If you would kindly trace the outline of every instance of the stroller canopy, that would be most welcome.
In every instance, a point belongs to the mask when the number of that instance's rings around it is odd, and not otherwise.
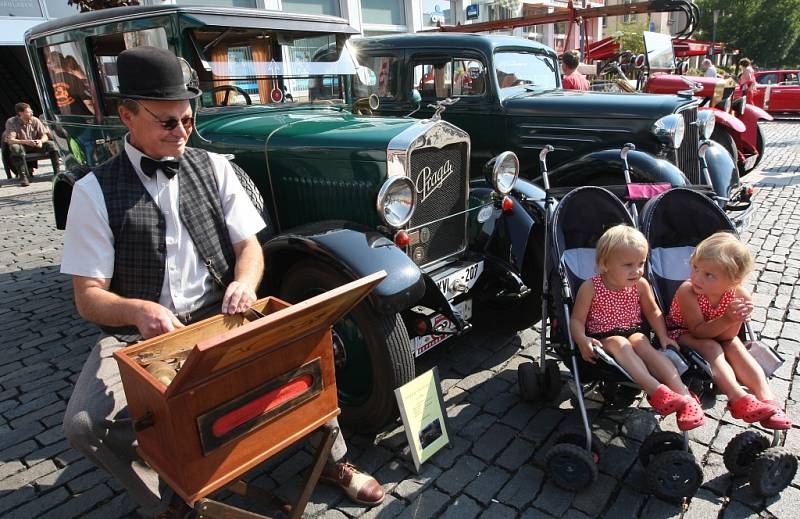
[[[556,207],[550,230],[552,256],[550,260],[553,267],[557,266],[559,261],[563,261],[566,268],[566,273],[572,294],[576,292],[582,282],[596,274],[595,261],[595,245],[602,234],[608,229],[619,224],[634,226],[632,218],[621,201],[609,191],[600,187],[587,186],[575,189],[563,197]]]

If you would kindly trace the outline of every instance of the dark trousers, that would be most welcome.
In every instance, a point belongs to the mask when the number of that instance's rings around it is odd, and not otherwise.
[[[41,148],[18,144],[9,144],[10,156],[12,163],[20,173],[30,177],[31,173],[28,169],[27,164],[28,156],[34,154],[38,155],[43,154],[47,155],[50,159],[53,167],[53,173],[56,174],[59,170],[59,154],[55,144],[51,141],[47,141],[43,143]]]

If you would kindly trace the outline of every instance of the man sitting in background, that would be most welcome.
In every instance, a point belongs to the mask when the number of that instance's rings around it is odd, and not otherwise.
[[[29,104],[22,102],[15,104],[16,116],[10,118],[6,121],[4,135],[4,143],[8,145],[12,164],[18,169],[20,180],[20,185],[28,187],[30,174],[27,168],[27,153],[46,153],[50,157],[53,167],[53,173],[57,175],[59,164],[59,154],[53,142],[49,140],[48,130],[40,120],[33,116],[33,112]]]

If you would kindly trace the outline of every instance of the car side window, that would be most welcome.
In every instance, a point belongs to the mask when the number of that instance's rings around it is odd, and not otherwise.
[[[482,95],[486,88],[485,83],[486,69],[480,61],[467,58],[430,59],[419,62],[414,66],[414,85],[423,97],[435,97],[439,98],[457,96],[473,96]]]
[[[374,72],[376,79],[375,85],[365,85],[359,81],[357,76],[354,76],[354,96],[358,98],[363,97],[367,97],[374,93],[380,98],[393,99],[396,97],[398,89],[398,61],[396,57],[392,56],[358,56],[359,64],[370,69]]]
[[[764,74],[758,77],[757,80],[758,83],[763,85],[774,84],[778,82],[778,77],[777,73],[771,73],[767,74]]]
[[[798,74],[796,73],[787,73],[784,75],[784,79],[783,84],[788,85],[797,85],[799,84],[798,79]]]
[[[61,115],[91,117],[94,113],[94,89],[87,71],[87,65],[76,42],[68,42],[44,47],[41,51],[47,68],[48,92],[51,96],[50,103],[55,113]]]
[[[140,46],[151,46],[169,49],[167,42],[167,35],[165,29],[160,27],[135,31],[105,35],[89,39],[100,82],[99,86],[102,96],[102,110],[105,115],[116,116],[119,99],[107,94],[115,94],[119,92],[118,77],[116,63],[118,55],[124,50]]]

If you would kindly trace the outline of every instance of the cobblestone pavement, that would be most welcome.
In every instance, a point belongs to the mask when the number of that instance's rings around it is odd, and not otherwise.
[[[724,468],[721,455],[729,439],[742,430],[742,422],[729,418],[722,398],[705,402],[707,424],[691,433],[691,448],[704,467],[704,485],[685,506],[671,505],[651,496],[643,486],[644,470],[636,458],[637,448],[653,428],[675,430],[674,418],[659,420],[642,400],[622,411],[605,412],[594,421],[603,447],[598,481],[578,495],[562,491],[546,481],[542,469],[542,452],[557,430],[576,417],[568,399],[549,405],[522,402],[516,384],[516,366],[537,356],[538,338],[534,329],[517,335],[477,333],[444,344],[421,360],[419,370],[439,365],[453,437],[452,448],[445,448],[416,473],[410,460],[402,429],[397,425],[376,437],[349,435],[351,459],[378,477],[388,493],[385,503],[371,511],[348,502],[336,489],[320,484],[313,496],[306,513],[327,518],[364,517],[526,517],[686,517],[796,517],[800,503],[800,477],[777,498],[763,500],[753,495],[745,481],[731,478]],[[71,387],[96,336],[96,328],[81,321],[74,311],[70,281],[58,273],[62,235],[54,227],[46,175],[24,189],[6,181],[0,182],[0,370],[0,516],[29,519],[37,516],[58,518],[87,517],[109,519],[132,516],[136,508],[117,484],[66,446],[60,424]],[[749,177],[760,184],[756,197],[758,208],[746,240],[756,255],[758,268],[748,283],[754,290],[756,328],[789,359],[771,383],[796,424],[800,424],[800,389],[797,360],[800,349],[800,252],[797,248],[800,225],[800,176],[800,122],[791,121],[764,124],[769,146],[761,168]],[[311,457],[307,450],[293,449],[265,464],[252,476],[260,485],[292,496]],[[786,445],[800,454],[800,431],[796,426],[787,436]]]

